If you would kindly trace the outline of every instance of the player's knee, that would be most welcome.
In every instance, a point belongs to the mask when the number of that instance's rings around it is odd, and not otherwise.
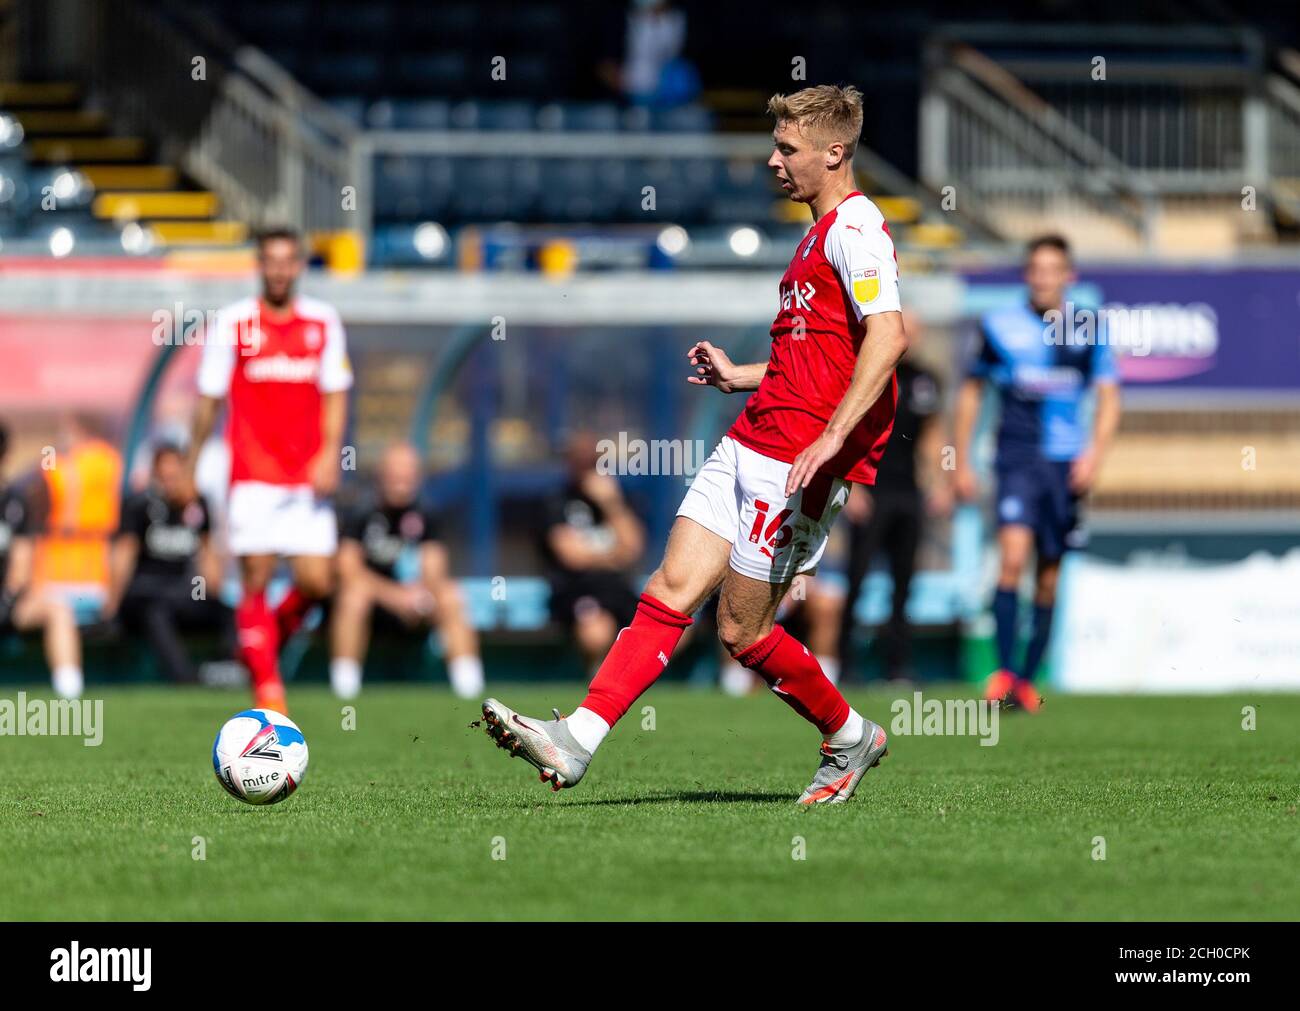
[[[334,590],[334,582],[332,574],[328,568],[324,568],[318,571],[313,570],[296,574],[294,582],[301,593],[310,598],[320,600],[330,596]]]
[[[373,602],[372,595],[367,584],[361,580],[353,583],[345,583],[339,586],[334,601],[335,614],[351,619],[363,617],[369,613]]]
[[[1035,597],[1035,603],[1039,606],[1051,606],[1055,601],[1058,581],[1059,571],[1055,566],[1049,569],[1040,570],[1037,577]]]
[[[1025,558],[1018,553],[1004,552],[1000,558],[999,585],[1003,587],[1019,585],[1024,570]]]
[[[742,652],[763,637],[763,630],[749,622],[735,616],[724,613],[720,606],[717,621],[718,639],[730,655],[734,656]]]
[[[664,563],[652,574],[645,587],[645,593],[669,606],[679,610],[684,610],[686,606],[680,602],[691,593],[690,574],[666,563]]]

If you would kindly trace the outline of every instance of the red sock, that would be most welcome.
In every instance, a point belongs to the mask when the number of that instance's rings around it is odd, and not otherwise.
[[[622,630],[597,672],[581,705],[599,716],[612,727],[627,711],[635,701],[658,677],[666,666],[685,629],[692,624],[692,618],[671,608],[647,594],[642,594],[632,623]]]
[[[274,610],[274,616],[277,626],[279,643],[284,643],[300,628],[307,613],[316,602],[302,594],[296,586],[292,586]]]
[[[239,643],[239,657],[251,673],[255,698],[259,698],[265,693],[284,692],[278,665],[279,639],[276,618],[267,605],[265,591],[256,593],[245,593],[235,611],[235,617]]]
[[[816,659],[804,645],[790,635],[779,625],[775,625],[772,632],[734,657],[743,667],[755,670],[766,680],[772,691],[824,734],[834,733],[844,725],[850,710],[849,704],[825,675]]]

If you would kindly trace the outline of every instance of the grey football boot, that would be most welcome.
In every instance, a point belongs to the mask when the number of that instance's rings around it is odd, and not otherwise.
[[[558,710],[552,710],[555,720],[545,720],[523,717],[497,700],[489,698],[481,705],[487,733],[499,747],[508,751],[512,757],[520,757],[538,769],[542,781],[550,783],[554,791],[576,785],[585,773],[593,756],[573,738]]]
[[[862,739],[858,744],[836,749],[824,741],[820,751],[821,761],[811,783],[797,800],[799,804],[843,803],[852,797],[860,781],[868,770],[875,767],[888,753],[886,731],[872,721],[864,719],[864,729]]]

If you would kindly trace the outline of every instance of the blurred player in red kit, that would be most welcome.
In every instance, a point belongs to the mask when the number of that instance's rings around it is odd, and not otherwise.
[[[243,591],[236,613],[240,656],[252,675],[255,705],[285,713],[285,695],[278,664],[279,645],[297,630],[310,607],[330,593],[338,530],[330,499],[339,483],[348,391],[353,380],[339,313],[328,304],[294,293],[305,263],[301,239],[292,231],[281,229],[261,233],[257,246],[262,293],[222,309],[205,340],[198,378],[200,400],[195,414],[188,462],[192,476],[196,456],[211,432],[223,401],[228,401],[227,434],[231,463],[227,516],[229,549],[238,558]],[[294,585],[274,609],[267,604],[267,586],[280,556],[289,559]]]
[[[814,220],[781,281],[768,361],[738,365],[710,342],[699,341],[686,352],[695,373],[688,381],[727,393],[754,390],[740,417],[695,477],[678,511],[663,561],[644,588],[634,620],[621,633],[594,677],[585,700],[566,718],[524,718],[493,698],[483,704],[487,731],[499,745],[534,765],[555,789],[580,781],[604,736],[666,667],[694,612],[720,587],[717,621],[721,642],[741,665],[758,673],[776,695],[821,732],[820,765],[798,801],[805,804],[845,802],[886,751],[886,731],[853,710],[806,647],[774,622],[777,609],[796,575],[814,571],[825,549],[831,523],[847,501],[851,483],[871,484],[892,428],[897,397],[894,369],[907,348],[892,240],[881,213],[855,186],[851,162],[862,128],[862,95],[852,87],[819,86],[770,99],[775,150],[768,163],[790,200],[808,204]]]

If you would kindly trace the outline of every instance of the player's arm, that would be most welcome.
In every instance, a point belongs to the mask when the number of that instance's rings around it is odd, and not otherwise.
[[[1087,493],[1094,484],[1103,458],[1112,444],[1119,427],[1121,415],[1121,400],[1119,370],[1107,335],[1103,331],[1102,338],[1093,347],[1091,367],[1091,379],[1095,396],[1092,438],[1088,448],[1072,463],[1070,477],[1071,490],[1080,495]]]
[[[602,567],[605,553],[589,548],[585,540],[577,530],[565,523],[556,523],[549,528],[546,535],[548,546],[564,568],[571,570],[588,570]]]
[[[1089,447],[1072,462],[1070,478],[1071,489],[1077,494],[1083,494],[1089,491],[1095,482],[1102,460],[1112,444],[1118,429],[1122,412],[1120,388],[1116,381],[1103,381],[1094,386],[1096,398],[1092,437]]]
[[[707,341],[699,341],[687,351],[688,362],[695,367],[696,375],[687,377],[689,383],[700,385],[713,386],[724,393],[755,391],[766,374],[767,362],[738,365],[733,363],[724,351]]]
[[[336,492],[340,477],[342,441],[347,419],[347,391],[340,390],[322,394],[321,446],[313,464],[313,487],[317,494],[324,498]]]
[[[358,541],[345,535],[339,539],[336,560],[340,586],[355,585],[360,582],[370,582],[378,577],[365,565],[363,545]]]
[[[34,541],[32,537],[24,535],[15,537],[11,540],[8,568],[3,589],[5,596],[11,598],[15,597],[30,584],[34,566]]]
[[[340,454],[347,421],[347,392],[352,384],[352,372],[346,348],[346,338],[341,319],[334,313],[326,321],[324,346],[322,352],[319,386],[322,395],[321,448],[312,466],[313,486],[317,494],[323,497],[333,494],[339,484],[341,465]]]
[[[956,464],[954,475],[954,491],[958,498],[968,501],[974,499],[979,492],[972,460],[971,447],[982,404],[983,394],[983,379],[973,375],[967,377],[958,389],[954,411],[953,429]]]
[[[616,570],[624,568],[634,563],[641,555],[644,549],[644,527],[623,496],[619,484],[612,476],[593,471],[583,479],[583,490],[602,510],[604,520],[614,534],[614,545],[604,554],[604,567]]]
[[[202,578],[205,594],[211,599],[219,599],[223,577],[221,560],[213,545],[210,533],[205,532],[200,537],[200,543],[196,565],[197,574]]]
[[[185,458],[185,464],[192,483],[198,456],[202,448],[214,430],[216,420],[225,397],[200,394],[196,404],[191,425],[190,439]]]
[[[101,613],[105,619],[111,619],[117,614],[128,586],[135,571],[140,545],[139,537],[135,533],[123,531],[114,538],[110,547],[109,562],[109,582]]]
[[[849,434],[863,419],[883,393],[908,345],[901,312],[896,310],[867,316],[866,336],[862,343],[848,389],[828,422],[823,434],[796,457],[786,481],[786,496],[792,495],[798,489],[807,487],[816,473],[840,451]]]
[[[849,385],[821,435],[795,458],[786,481],[786,496],[808,486],[815,474],[839,452],[848,436],[885,391],[901,358],[907,349],[908,340],[901,312],[897,267],[892,241],[883,225],[878,231],[868,225],[854,227],[846,220],[829,228],[823,250],[839,281],[848,305],[865,330]]]
[[[238,337],[234,314],[229,310],[223,310],[218,313],[211,330],[206,332],[197,377],[198,398],[191,424],[190,440],[186,457],[186,466],[192,481],[197,458],[203,447],[214,431],[217,418],[229,390],[235,366]]]
[[[927,502],[927,507],[934,515],[946,515],[951,511],[953,490],[944,470],[945,429],[941,420],[942,414],[937,412],[923,419],[918,437],[917,454],[918,466],[918,482]]]

